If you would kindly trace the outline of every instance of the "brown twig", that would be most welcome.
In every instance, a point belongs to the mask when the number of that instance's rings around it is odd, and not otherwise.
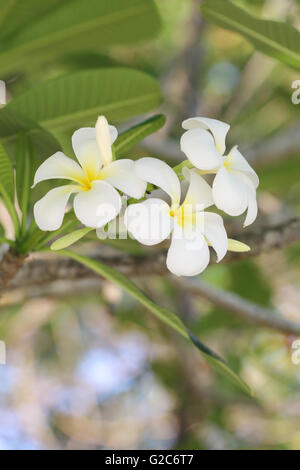
[[[214,304],[240,317],[249,322],[255,323],[257,325],[262,325],[267,327],[287,334],[300,335],[300,322],[294,322],[284,318],[282,314],[276,310],[268,308],[264,308],[235,294],[215,287],[203,281],[192,282],[184,280],[180,280],[179,284],[188,292],[194,296],[198,296],[208,300]]]

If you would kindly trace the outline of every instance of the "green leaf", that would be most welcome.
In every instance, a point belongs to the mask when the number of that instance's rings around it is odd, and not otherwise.
[[[37,0],[19,0],[0,0],[0,29],[1,45],[5,40],[7,41],[12,34],[16,34],[28,25],[32,25],[35,20],[40,19],[46,14],[57,6],[70,1],[71,0],[48,0],[44,2]]]
[[[43,129],[37,124],[28,118],[28,116],[20,114],[12,109],[9,104],[0,110],[0,140],[13,161],[15,157],[17,139],[21,131],[22,132],[27,135],[30,139],[34,148],[36,155],[45,159],[60,149],[60,144],[50,133]]]
[[[59,2],[52,0],[48,8],[47,2],[34,0],[18,0],[6,20],[13,23],[8,25],[8,41],[1,41],[0,58],[2,77],[9,73],[30,70],[33,66],[38,66],[75,51],[106,49],[109,45],[122,44],[134,44],[138,41],[147,39],[157,32],[160,26],[160,20],[154,0],[72,0]]]
[[[164,115],[159,114],[152,117],[120,134],[118,138],[114,144],[114,149],[117,155],[119,156],[136,145],[138,143],[146,137],[160,129],[165,123],[166,119]]]
[[[276,21],[264,20],[256,18],[227,0],[206,0],[201,7],[202,14],[207,20],[212,22],[219,26],[236,32],[242,35],[252,43],[256,49],[278,60],[287,65],[299,70],[300,68],[300,33],[291,24]]]
[[[91,231],[93,230],[92,228],[88,227],[87,227],[75,231],[64,236],[60,238],[53,242],[50,247],[52,251],[56,251],[61,250],[68,247],[72,245],[78,241]]]
[[[121,273],[106,265],[74,252],[66,250],[60,250],[61,254],[71,258],[89,268],[101,276],[110,281],[115,283],[120,286],[165,323],[171,327],[188,340],[190,340],[198,349],[204,358],[215,370],[224,375],[232,381],[246,393],[251,395],[251,391],[246,383],[231,370],[224,360],[206,346],[188,330],[177,315],[168,309],[157,304],[147,296],[129,279]]]
[[[2,145],[0,143],[0,192],[5,198],[9,198],[14,203],[14,183],[13,170],[12,165],[9,158]]]
[[[29,205],[30,196],[29,198],[30,189],[33,179],[34,158],[32,145],[27,135],[22,132],[19,137],[18,142],[16,154],[16,188],[18,201],[22,214],[22,228],[23,234],[26,232],[27,216]]]
[[[0,111],[0,123],[1,121],[1,113],[11,111],[29,119],[59,136],[68,132],[70,136],[76,128],[94,125],[99,114],[103,114],[111,121],[119,121],[153,109],[160,103],[162,98],[159,86],[156,80],[145,73],[125,68],[114,68],[83,71],[71,74],[41,83],[12,100],[7,106]],[[9,139],[16,138],[11,128],[8,133]],[[0,134],[5,139],[4,131],[0,130]]]
[[[7,209],[9,212],[11,217],[14,224],[15,233],[17,237],[19,230],[19,222],[17,214],[14,205],[14,180],[13,169],[9,158],[3,146],[0,143],[0,192]]]

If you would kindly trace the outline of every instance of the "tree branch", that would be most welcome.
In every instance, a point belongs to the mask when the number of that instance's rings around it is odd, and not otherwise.
[[[53,254],[49,256],[34,255],[28,258],[14,278],[10,275],[11,280],[10,285],[12,287],[41,284],[61,279],[78,279],[86,277],[92,277],[90,270],[69,259],[63,258]],[[273,249],[282,248],[293,242],[300,240],[300,217],[274,226],[259,226],[249,229],[242,234],[233,234],[235,238],[251,246],[251,251],[243,253],[236,253],[228,252],[226,256],[222,262],[225,263],[237,260],[249,258],[260,254],[268,252]],[[127,276],[136,277],[151,275],[162,275],[168,273],[166,266],[166,249],[160,249],[160,251],[154,252],[141,256],[137,256],[124,254],[109,256],[95,254],[89,255],[99,261],[113,267]],[[25,261],[22,259],[21,264]]]
[[[262,307],[235,294],[212,286],[206,282],[198,280],[195,282],[181,280],[177,283],[191,294],[208,300],[219,307],[223,308],[228,311],[235,314],[249,322],[262,325],[267,327],[287,334],[300,335],[300,323],[294,322],[284,318],[277,310]]]

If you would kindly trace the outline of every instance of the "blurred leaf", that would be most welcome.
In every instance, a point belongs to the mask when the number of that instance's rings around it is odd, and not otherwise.
[[[42,2],[35,0],[10,2],[11,11],[7,17],[8,25],[4,32],[10,33],[7,41],[1,41],[0,58],[2,76],[9,73],[29,70],[37,64],[47,63],[58,57],[74,51],[87,50],[105,48],[110,45],[133,43],[150,37],[157,32],[160,26],[160,21],[155,4],[153,0],[86,0],[58,1],[52,0],[49,8],[49,2]]]
[[[152,117],[120,134],[118,138],[114,144],[114,150],[118,156],[122,154],[133,147],[142,140],[149,135],[157,131],[164,125],[166,120],[165,116],[160,114]]]
[[[77,128],[94,125],[98,115],[103,113],[111,121],[119,121],[153,109],[161,102],[161,94],[159,86],[155,79],[145,73],[125,68],[104,68],[106,69],[82,71],[44,82],[32,88],[15,98],[4,108],[0,112],[0,123],[1,121],[1,113],[12,111],[33,121],[59,135]],[[14,132],[11,128],[7,134],[11,138],[16,137]],[[5,130],[1,129],[0,134],[5,138]]]
[[[274,194],[284,196],[286,197],[288,191],[290,191],[293,185],[299,184],[300,178],[300,172],[299,157],[298,155],[294,157],[287,158],[272,165],[260,169],[259,173],[260,181],[260,189],[270,191]]]
[[[13,168],[10,160],[3,146],[0,143],[0,192],[1,196],[14,224],[15,236],[17,239],[19,232],[19,221],[17,213],[14,204],[14,179]]]
[[[16,189],[19,206],[22,213],[22,229],[24,234],[26,232],[27,216],[27,212],[29,207],[30,195],[30,188],[32,184],[33,180],[33,170],[35,166],[34,155],[32,146],[30,141],[27,135],[21,132],[18,139],[17,149],[15,158],[16,162]]]
[[[85,227],[85,228],[80,229],[66,235],[54,241],[50,246],[51,250],[56,251],[61,250],[68,247],[72,245],[81,239],[93,229],[89,227]]]
[[[0,191],[5,201],[8,199],[12,202],[14,202],[14,181],[13,170],[12,165],[9,158],[2,145],[0,143]]]
[[[16,145],[16,141],[21,131],[22,131],[29,136],[37,155],[41,157],[46,158],[60,149],[60,145],[53,135],[52,135],[26,116],[15,112],[9,104],[0,110],[0,140],[13,161],[15,159]]]
[[[38,0],[0,0],[0,31],[1,45],[10,38],[12,34],[17,34],[25,27],[31,24],[36,20],[40,20],[46,13],[53,11],[55,7],[64,4],[69,3],[73,0],[48,0],[43,2]]]
[[[189,331],[177,316],[171,311],[157,304],[148,297],[129,279],[121,273],[106,265],[94,260],[74,252],[66,250],[61,250],[60,254],[67,256],[84,265],[106,279],[118,285],[135,298],[161,320],[175,330],[185,338],[190,340],[198,349],[201,353],[204,359],[218,372],[230,379],[246,393],[251,395],[251,391],[246,383],[232,371],[222,358],[221,358],[211,350]]]
[[[231,278],[231,290],[240,296],[264,306],[269,306],[271,301],[272,292],[272,288],[269,281],[255,262],[248,260],[244,260],[230,264],[229,267]],[[251,286],[251,289],[248,287]]]
[[[223,28],[234,31],[242,35],[252,42],[255,48],[268,55],[296,69],[300,70],[300,34],[291,24],[280,22],[260,19],[256,18],[227,0],[205,0],[201,8],[204,17],[208,20]]]

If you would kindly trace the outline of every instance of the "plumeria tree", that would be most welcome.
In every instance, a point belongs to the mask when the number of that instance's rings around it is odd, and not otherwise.
[[[109,48],[135,44],[158,35],[162,21],[153,0],[73,1],[49,0],[43,3],[29,0],[31,8],[22,10],[22,1],[13,2],[0,18],[3,22],[0,51],[0,193],[13,227],[10,234],[2,230],[3,255],[0,279],[2,290],[6,289],[25,273],[35,278],[35,265],[39,263],[37,281],[60,278],[59,272],[67,262],[67,272],[80,273],[80,277],[99,276],[119,286],[162,322],[184,338],[220,376],[227,378],[245,394],[252,395],[248,384],[226,360],[202,342],[201,334],[193,332],[182,315],[142,289],[135,275],[151,274],[167,275],[187,291],[199,293],[208,299],[257,323],[291,334],[300,332],[300,326],[276,314],[270,319],[269,311],[226,292],[214,290],[199,281],[206,268],[222,261],[251,256],[299,238],[299,220],[293,220],[290,226],[262,227],[256,220],[258,215],[257,194],[260,173],[254,170],[253,154],[239,149],[240,141],[235,142],[235,119],[226,119],[217,111],[203,115],[196,106],[189,107],[175,119],[171,138],[165,134],[164,94],[158,81],[146,72],[103,58]],[[231,2],[206,0],[201,7],[203,16],[210,22],[244,35],[258,50],[288,65],[299,67],[300,53],[287,38],[299,39],[299,33],[290,25],[256,19]],[[102,253],[108,246],[125,255],[103,257]],[[84,249],[93,243],[93,255]],[[53,256],[55,267],[46,264]],[[49,258],[35,260],[46,252]],[[137,152],[147,136],[145,147]],[[162,113],[153,114],[160,105]]]

